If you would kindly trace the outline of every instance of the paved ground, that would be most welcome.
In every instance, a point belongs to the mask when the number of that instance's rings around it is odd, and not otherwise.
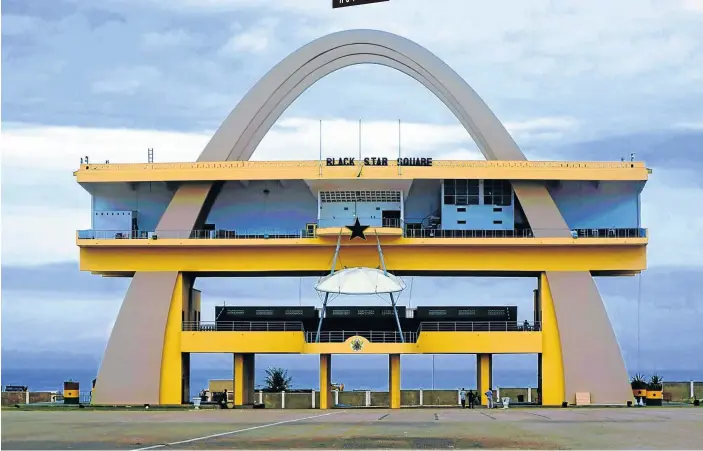
[[[2,411],[2,444],[3,449],[257,449],[321,448],[350,449],[369,448],[462,449],[471,448],[568,449],[703,449],[703,408],[591,408],[587,409],[513,409],[505,410],[411,409],[398,411],[382,410],[334,410],[327,412],[308,410],[222,410],[196,411]]]

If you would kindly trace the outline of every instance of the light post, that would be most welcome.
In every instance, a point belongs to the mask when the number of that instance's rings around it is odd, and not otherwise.
[[[435,354],[432,354],[432,389],[434,392],[435,388]]]

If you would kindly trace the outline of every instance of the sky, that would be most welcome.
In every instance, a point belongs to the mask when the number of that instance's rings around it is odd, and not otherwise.
[[[20,368],[41,363],[66,365],[66,355],[56,356],[57,349],[70,349],[76,362],[97,368],[129,281],[79,273],[75,230],[89,227],[90,197],[71,176],[83,156],[113,162],[146,162],[148,148],[154,148],[156,162],[193,161],[238,100],[277,62],[307,42],[337,30],[368,28],[393,32],[421,44],[451,65],[488,104],[531,160],[618,160],[633,153],[654,170],[642,196],[643,225],[649,228],[648,269],[641,277],[596,279],[629,370],[686,369],[703,373],[701,320],[703,313],[703,214],[698,208],[703,196],[703,0],[546,1],[391,0],[380,4],[333,10],[327,0],[2,0],[2,364]],[[389,68],[367,65],[343,69],[322,79],[294,102],[256,149],[254,160],[317,159],[320,119],[323,123],[322,147],[326,155],[356,154],[359,119],[362,123],[364,155],[394,155],[398,145],[397,122],[401,120],[403,154],[450,159],[483,159],[469,136],[445,106],[417,82]],[[524,312],[530,308],[534,281],[523,279],[451,279],[414,278],[412,298],[406,292],[400,303],[487,304],[517,305]],[[319,303],[310,279],[212,279],[198,281],[204,300],[203,320],[212,319],[214,304]],[[269,356],[263,364],[306,365],[304,359]],[[504,364],[534,368],[534,360],[515,358]],[[232,365],[218,357],[199,360],[199,365]],[[427,365],[427,359],[414,359],[412,365]],[[353,365],[376,365],[373,360]]]

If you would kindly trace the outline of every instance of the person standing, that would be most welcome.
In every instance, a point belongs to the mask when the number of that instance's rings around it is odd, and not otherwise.
[[[469,408],[472,409],[474,408],[475,400],[475,395],[472,390],[469,390],[468,394]]]
[[[485,394],[487,399],[487,408],[492,409],[493,407],[493,394],[492,389],[489,388]]]
[[[466,407],[466,399],[467,395],[465,389],[463,388],[461,388],[460,395],[460,400],[462,408],[462,409]]]

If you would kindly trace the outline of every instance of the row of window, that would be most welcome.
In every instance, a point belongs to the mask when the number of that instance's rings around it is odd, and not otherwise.
[[[480,184],[479,180],[444,180],[444,196],[443,203],[446,205],[480,205]],[[483,204],[488,205],[508,206],[512,204],[512,189],[509,181],[505,180],[484,180],[483,185]]]

